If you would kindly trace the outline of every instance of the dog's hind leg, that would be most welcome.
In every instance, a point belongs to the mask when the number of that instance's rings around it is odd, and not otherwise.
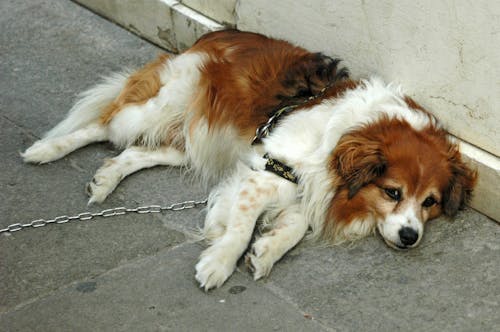
[[[108,127],[100,122],[99,118],[102,112],[118,95],[125,85],[127,79],[128,73],[115,73],[104,79],[101,83],[82,93],[79,100],[73,105],[65,119],[44,135],[42,139],[36,142],[21,155],[25,162],[36,163],[47,163],[58,159],[79,148],[94,142],[104,141],[108,140]]]
[[[255,241],[250,252],[246,255],[245,260],[247,264],[254,274],[254,279],[257,280],[268,275],[272,267],[281,257],[298,243],[304,236],[308,228],[308,224],[305,218],[301,213],[299,203],[288,207],[280,213],[274,222],[272,229],[265,233]]]
[[[91,123],[86,126],[68,134],[60,136],[44,138],[36,142],[21,155],[25,162],[44,164],[61,158],[75,150],[91,143],[108,140],[107,128],[101,124],[95,123]]]
[[[187,162],[185,153],[169,146],[163,146],[157,149],[152,150],[145,147],[133,146],[124,151],[116,157],[107,160],[101,168],[99,168],[92,180],[86,185],[86,190],[90,197],[89,204],[102,202],[116,187],[122,179],[129,175],[142,169],[159,165],[182,166]]]

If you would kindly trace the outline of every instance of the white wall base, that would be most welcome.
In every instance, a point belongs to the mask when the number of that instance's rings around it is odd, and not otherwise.
[[[479,174],[477,186],[475,190],[471,206],[475,209],[495,220],[500,222],[500,158],[499,158],[465,142],[461,141],[460,144],[460,149],[463,155],[468,162],[476,166]]]
[[[136,1],[112,0],[74,0],[74,1],[111,20],[142,37],[149,40],[155,44],[175,53],[184,50],[192,45],[196,40],[207,32],[222,29],[222,25],[206,17],[175,0],[158,0]]]

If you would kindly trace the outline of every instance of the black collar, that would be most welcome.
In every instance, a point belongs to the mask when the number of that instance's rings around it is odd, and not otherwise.
[[[268,160],[267,161],[265,166],[265,170],[273,173],[287,180],[297,184],[298,182],[298,177],[293,173],[293,169],[290,167],[275,159],[268,157],[270,156],[266,153],[263,157]]]
[[[268,121],[257,128],[255,137],[253,139],[251,145],[259,144],[262,143],[262,139],[269,135],[270,131],[275,127],[280,117],[289,114],[297,108],[315,99],[323,97],[325,93],[336,81],[334,80],[329,83],[315,95],[309,97],[297,104],[282,107],[275,111]],[[272,158],[271,159],[267,153],[263,156],[267,161],[265,166],[265,170],[269,171],[287,180],[297,184],[298,182],[298,178],[294,173],[292,168],[284,164],[278,160]]]

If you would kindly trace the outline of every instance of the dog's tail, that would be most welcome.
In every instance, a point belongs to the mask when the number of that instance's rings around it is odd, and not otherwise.
[[[103,109],[115,100],[125,85],[130,72],[124,71],[119,73],[115,73],[107,77],[103,78],[102,82],[79,95],[79,98],[70,110],[66,118],[44,135],[44,139],[66,135],[97,121],[101,115]]]

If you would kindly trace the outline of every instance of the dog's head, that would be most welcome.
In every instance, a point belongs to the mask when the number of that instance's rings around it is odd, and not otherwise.
[[[444,130],[432,125],[418,131],[402,120],[386,118],[348,133],[341,138],[333,153],[330,166],[337,175],[336,193],[332,201],[329,216],[338,227],[348,228],[361,222],[368,222],[375,226],[388,245],[394,248],[405,249],[417,246],[422,238],[426,221],[437,217],[443,214],[452,217],[469,201],[478,174],[463,163],[457,145],[451,142]]]

